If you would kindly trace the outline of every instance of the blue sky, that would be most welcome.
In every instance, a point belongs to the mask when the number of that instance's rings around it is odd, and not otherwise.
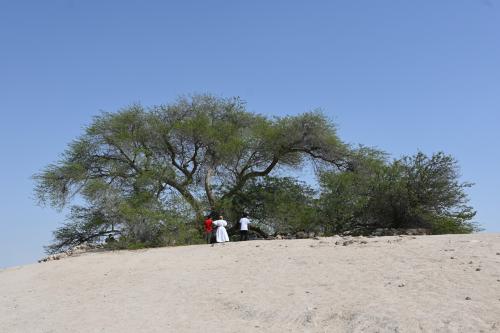
[[[240,96],[247,101],[249,110],[268,115],[296,114],[320,107],[338,124],[340,136],[344,141],[378,147],[396,157],[420,150],[428,154],[442,150],[456,157],[461,167],[462,179],[476,184],[469,192],[472,205],[479,211],[476,219],[488,231],[500,232],[500,178],[498,174],[500,134],[500,0],[444,0],[398,1],[394,0],[296,1],[74,1],[67,0],[37,1],[0,1],[0,146],[2,154],[0,166],[0,267],[31,263],[43,255],[43,245],[50,243],[52,231],[64,221],[65,215],[36,205],[32,197],[33,182],[31,176],[59,158],[64,149],[101,110],[112,111],[136,102],[148,105],[171,102],[180,94],[208,92],[223,96]]]

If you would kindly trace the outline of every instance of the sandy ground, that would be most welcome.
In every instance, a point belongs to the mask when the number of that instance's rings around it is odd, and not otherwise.
[[[220,244],[213,247],[206,245],[86,254],[61,260],[0,270],[0,332],[272,332],[500,332],[500,234],[475,234],[469,235],[419,236],[363,238],[353,238],[354,243],[343,245],[347,238],[328,238],[297,240],[254,241]]]

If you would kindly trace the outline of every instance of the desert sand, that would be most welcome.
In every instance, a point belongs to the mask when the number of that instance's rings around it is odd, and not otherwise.
[[[336,237],[312,239],[235,242],[212,246],[204,245],[84,254],[54,261],[0,270],[0,332],[7,332],[322,332],[500,332],[500,234],[474,234],[470,235],[400,236],[365,238],[344,238]]]

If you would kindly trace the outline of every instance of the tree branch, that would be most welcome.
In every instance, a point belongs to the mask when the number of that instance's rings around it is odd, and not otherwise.
[[[222,196],[222,200],[228,197],[230,197],[239,191],[246,183],[249,179],[267,175],[272,171],[279,161],[279,158],[276,156],[274,156],[270,164],[264,170],[260,171],[252,171],[239,177],[239,178],[234,187],[228,192]]]
[[[212,190],[211,185],[211,181],[213,174],[213,168],[210,166],[207,171],[205,178],[205,183],[204,185],[207,198],[212,209],[214,207],[215,201]]]

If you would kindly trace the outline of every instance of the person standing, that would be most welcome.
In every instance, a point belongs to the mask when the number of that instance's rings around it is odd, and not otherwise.
[[[240,241],[247,241],[248,239],[248,225],[251,223],[249,219],[248,220],[248,216],[245,212],[239,222],[240,224]]]
[[[207,215],[204,222],[204,237],[208,245],[209,244],[211,243],[213,228],[213,221],[210,216],[211,215]]]
[[[216,234],[216,242],[219,243],[223,242],[227,242],[229,241],[229,237],[228,235],[225,227],[227,226],[227,221],[224,220],[223,216],[219,216],[219,219],[213,222],[213,225],[217,227]]]

